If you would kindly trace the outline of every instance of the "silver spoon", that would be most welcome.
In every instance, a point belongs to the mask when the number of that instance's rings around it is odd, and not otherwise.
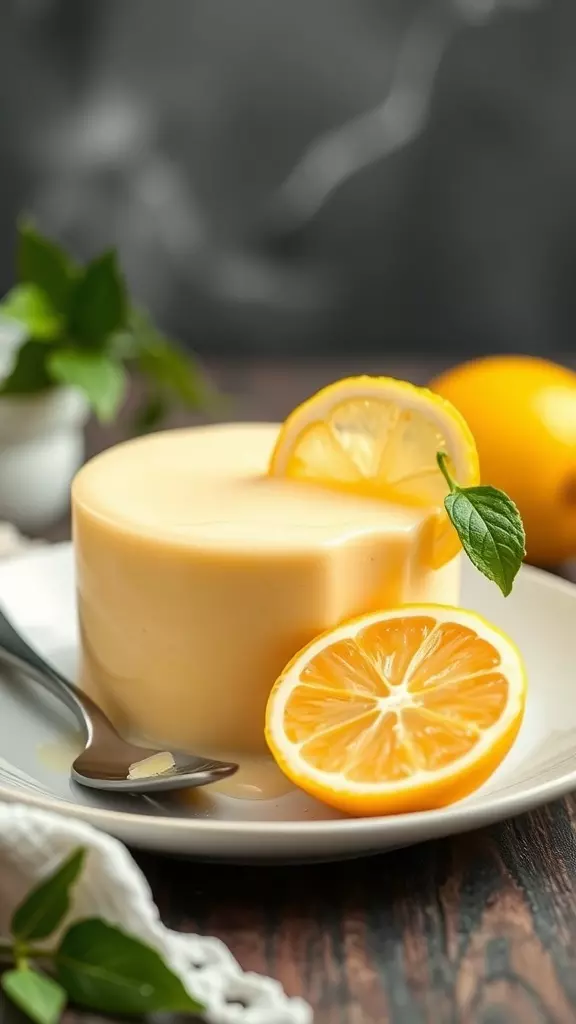
[[[128,793],[145,793],[203,786],[220,780],[236,772],[238,764],[205,758],[182,752],[144,748],[131,744],[123,739],[106,716],[90,698],[64,677],[27,644],[0,610],[0,656],[33,676],[42,686],[68,706],[81,725],[86,737],[85,749],[72,764],[71,777],[81,785],[96,789]]]

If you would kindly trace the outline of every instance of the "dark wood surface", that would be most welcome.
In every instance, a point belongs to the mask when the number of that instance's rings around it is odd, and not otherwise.
[[[576,1021],[576,802],[571,798],[484,830],[364,860],[310,867],[230,867],[180,861],[141,852],[135,855],[149,880],[164,921],[173,928],[220,936],[245,968],[279,978],[289,993],[306,997],[314,1008],[316,1024],[564,1024]],[[220,386],[233,397],[226,414],[229,419],[278,419],[319,386],[339,376],[363,371],[389,373],[423,383],[444,366],[443,360],[413,363],[382,359],[361,365],[348,361],[260,364],[220,364],[211,369]],[[90,428],[89,447],[91,452],[117,439],[117,432]],[[64,522],[53,533],[54,538],[67,534]]]

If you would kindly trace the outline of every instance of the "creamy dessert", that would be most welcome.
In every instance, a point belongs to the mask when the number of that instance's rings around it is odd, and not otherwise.
[[[272,424],[233,424],[164,432],[127,442],[102,453],[82,468],[73,485],[73,523],[82,650],[82,683],[123,731],[169,745],[210,752],[264,752],[264,715],[271,686],[288,661],[315,636],[352,616],[408,602],[458,603],[458,557],[435,569],[431,553],[435,529],[434,511],[266,475],[279,428]]]

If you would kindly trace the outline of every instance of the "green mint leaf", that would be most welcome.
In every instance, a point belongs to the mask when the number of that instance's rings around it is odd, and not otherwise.
[[[168,967],[157,952],[117,928],[97,919],[89,919],[73,925],[64,937],[56,956],[55,963],[59,982],[66,990],[71,1000],[79,1005],[102,1013],[121,1014],[140,1014],[160,1011],[199,1012],[202,1008],[187,992],[179,978]]]
[[[56,351],[50,354],[48,360],[48,369],[53,381],[78,388],[84,393],[97,416],[103,423],[113,419],[122,404],[126,389],[126,373],[122,365],[103,352],[81,351],[74,349]]]
[[[452,478],[446,464],[446,455],[440,452],[437,456],[438,465],[451,489],[444,502],[447,513],[471,562],[480,572],[497,585],[505,596],[509,595],[525,554],[525,534],[521,516],[514,502],[502,491],[491,486],[459,487]]]
[[[158,341],[140,355],[139,364],[142,372],[157,384],[163,387],[177,397],[184,406],[190,409],[199,409],[206,405],[209,394],[203,376],[190,357],[166,341]]]
[[[123,362],[127,362],[135,360],[138,356],[139,352],[137,340],[129,327],[124,329],[111,335],[108,340],[107,346],[107,350],[112,357]]]
[[[459,489],[445,498],[445,508],[458,534],[464,549],[474,566],[490,580],[497,584],[505,596],[509,595],[525,554],[525,536],[521,517],[514,503],[504,492],[488,485]]]
[[[108,251],[88,264],[75,286],[72,296],[69,325],[69,332],[75,343],[79,344],[84,343],[92,347],[102,346],[110,335],[123,329],[127,322],[127,296],[126,285],[118,265],[115,251]]]
[[[62,921],[69,910],[71,889],[78,878],[83,866],[86,852],[82,847],[71,854],[55,872],[32,890],[24,901],[16,910],[12,918],[11,927],[12,934],[20,942],[43,939],[51,935]]]
[[[177,397],[186,408],[196,409],[206,406],[214,396],[211,391],[203,374],[193,359],[172,341],[160,333],[145,312],[137,310],[131,312],[130,321],[133,333],[138,343],[139,355],[139,365],[142,372],[158,386]]]
[[[58,983],[45,975],[27,968],[5,972],[0,979],[3,991],[13,1003],[37,1024],[57,1024],[65,1007],[67,1000],[66,992]]]
[[[32,340],[25,342],[18,351],[11,372],[0,384],[0,395],[23,395],[36,393],[48,389],[53,386],[53,381],[48,371],[46,360],[50,349],[45,343]]]
[[[56,312],[50,300],[44,291],[36,285],[31,283],[23,283],[15,286],[4,298],[0,304],[0,314],[16,322],[26,329],[26,334],[36,340],[53,341],[58,337],[62,329],[63,323],[62,317]]]
[[[152,394],[134,416],[133,427],[135,434],[143,434],[151,431],[161,423],[165,418],[168,412],[168,401],[160,394]]]
[[[24,283],[34,284],[44,292],[57,312],[63,315],[67,314],[75,272],[75,268],[63,250],[55,243],[41,236],[30,222],[24,221],[19,224],[17,262],[17,271],[19,280]]]

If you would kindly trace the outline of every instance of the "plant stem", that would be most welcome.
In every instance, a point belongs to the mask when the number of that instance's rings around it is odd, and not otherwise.
[[[43,960],[53,960],[56,956],[56,950],[46,949],[42,949],[35,947],[28,947],[26,946],[21,949],[21,954],[30,959]]]
[[[444,477],[449,487],[450,493],[454,493],[458,489],[457,486],[452,479],[446,464],[448,456],[445,452],[438,451],[436,455],[436,459],[438,466]]]
[[[22,960],[35,959],[41,960],[54,959],[57,951],[49,949],[42,949],[37,947],[18,944],[4,940],[0,940],[0,959],[4,962],[8,961],[12,962],[17,961],[19,964]]]

